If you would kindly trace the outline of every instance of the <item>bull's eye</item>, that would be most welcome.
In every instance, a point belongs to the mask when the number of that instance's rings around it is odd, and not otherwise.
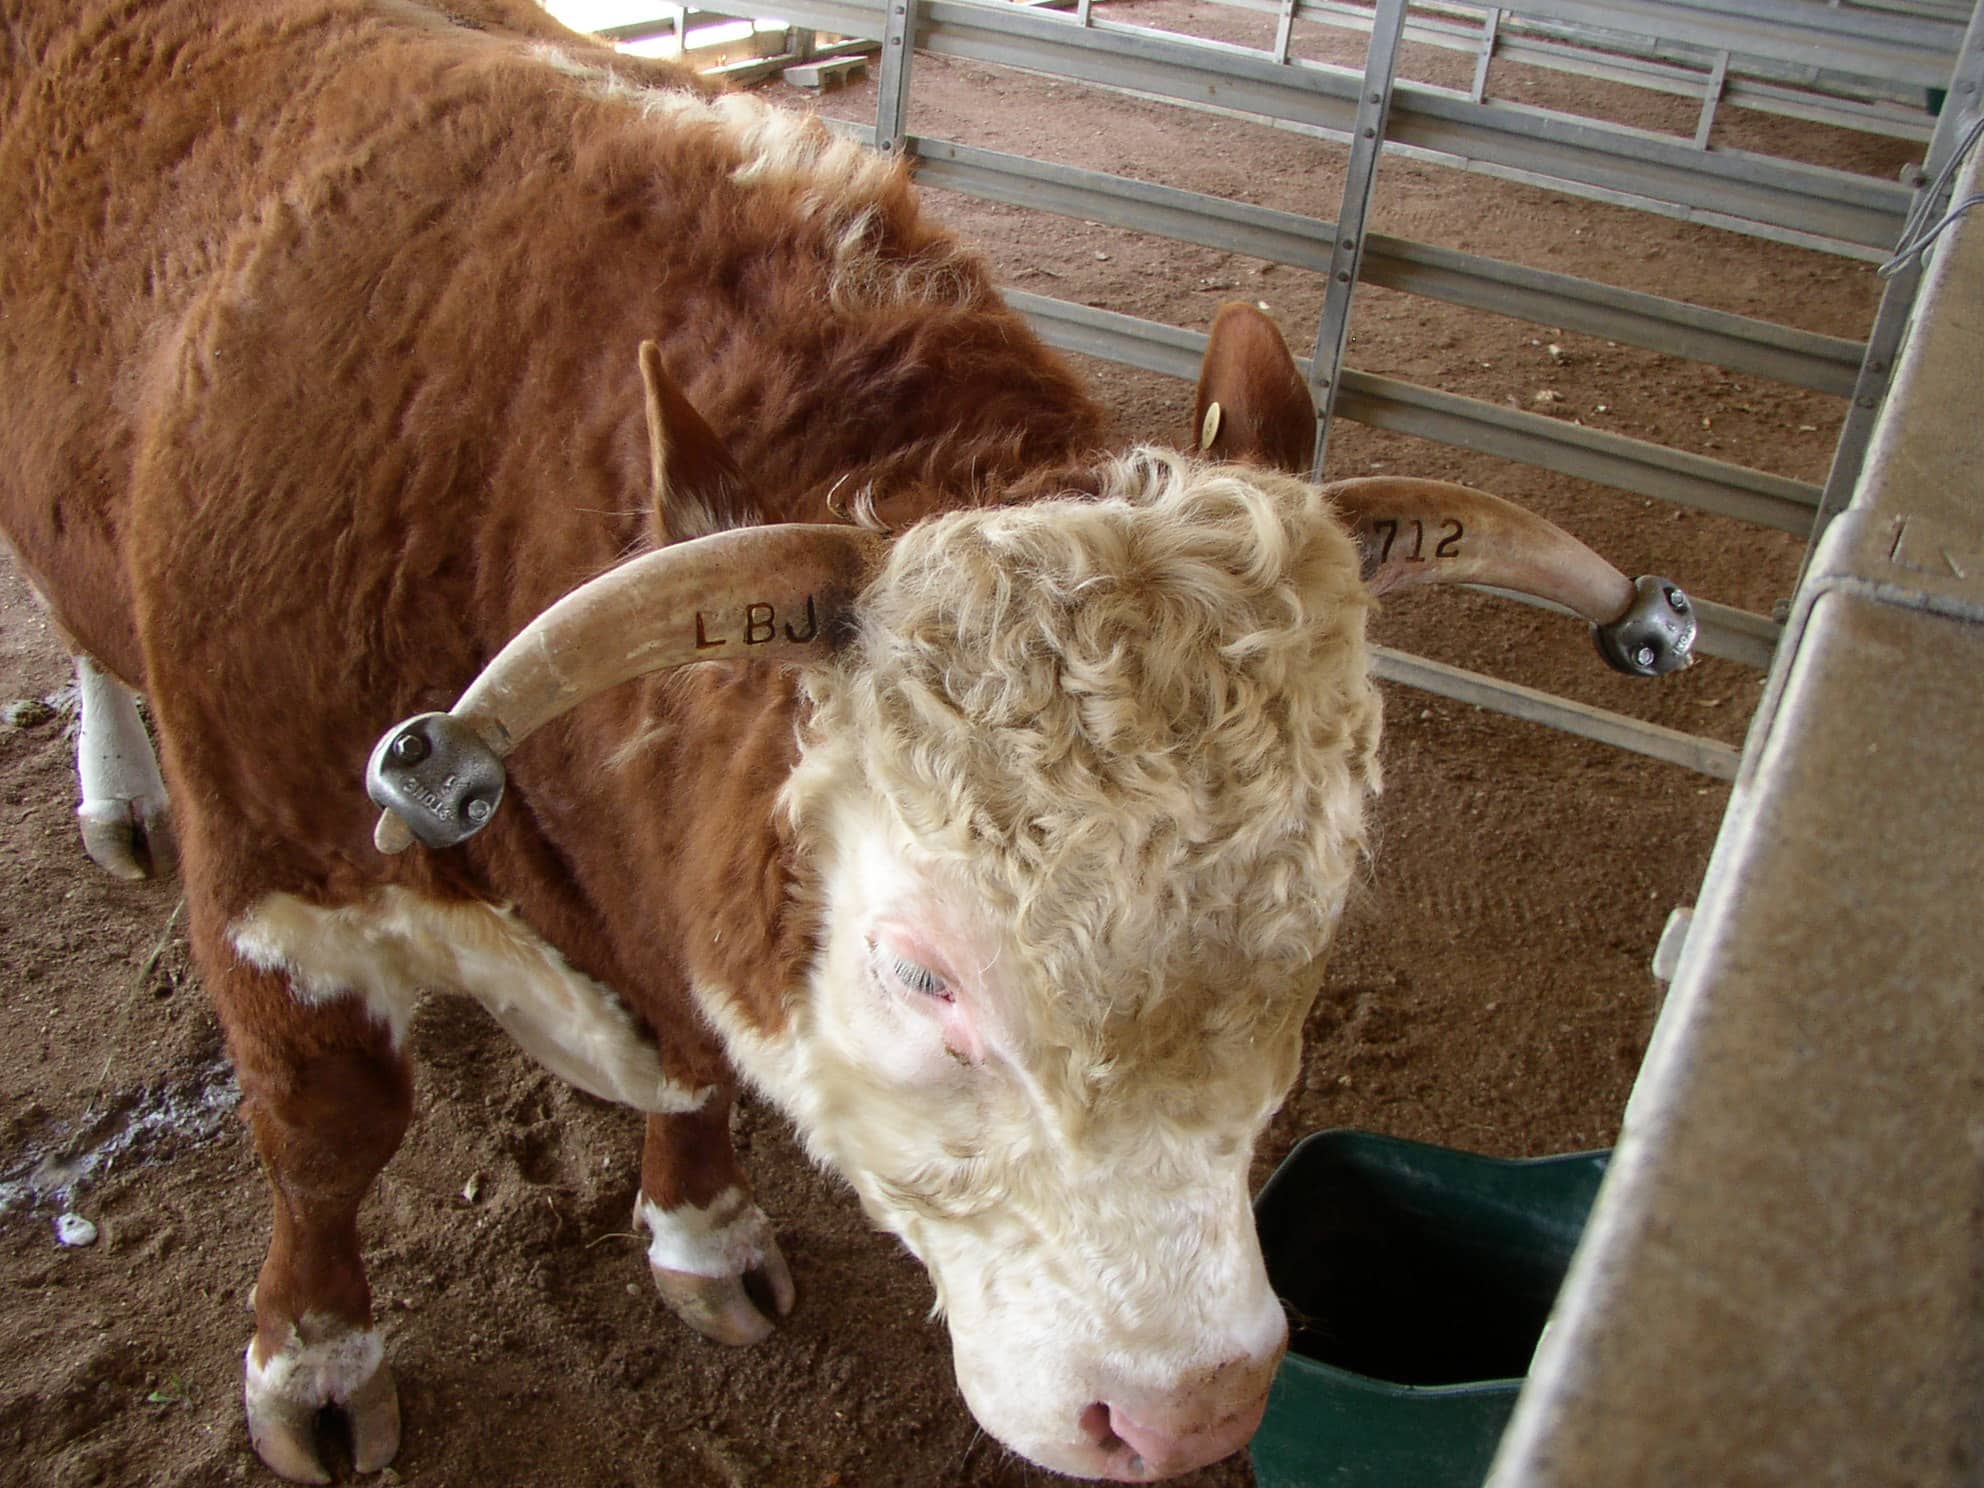
[[[943,977],[923,965],[879,947],[876,953],[890,975],[901,987],[913,993],[946,1001],[953,1000],[953,994]]]

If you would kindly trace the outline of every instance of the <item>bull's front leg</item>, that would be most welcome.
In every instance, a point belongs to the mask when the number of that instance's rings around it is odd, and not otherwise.
[[[245,1406],[251,1441],[260,1458],[281,1477],[305,1483],[329,1482],[315,1439],[318,1412],[328,1406],[341,1409],[349,1425],[354,1466],[372,1472],[389,1464],[398,1449],[401,1428],[396,1388],[373,1317],[356,1219],[361,1200],[405,1133],[412,1110],[411,1078],[387,1031],[353,996],[308,1006],[291,995],[288,976],[247,966],[224,951],[207,965],[242,1087],[244,1112],[274,1199],[273,1238],[254,1290],[255,1332],[245,1359]]]
[[[771,1334],[774,1316],[789,1314],[795,1299],[793,1282],[768,1218],[753,1200],[731,1145],[729,1123],[734,1091],[718,1087],[700,1110],[685,1114],[648,1116],[636,1221],[652,1233],[648,1259],[657,1286],[670,1307],[695,1330],[716,1341],[733,1345],[752,1344]]]

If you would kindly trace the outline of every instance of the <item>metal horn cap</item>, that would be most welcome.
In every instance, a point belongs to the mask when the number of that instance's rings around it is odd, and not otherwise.
[[[388,730],[373,750],[366,771],[366,789],[373,802],[400,820],[417,840],[431,849],[456,846],[489,824],[502,800],[507,774],[502,759],[468,722],[445,712],[428,712],[409,719]]]
[[[1634,582],[1634,599],[1622,615],[1607,623],[1593,625],[1593,635],[1599,653],[1612,668],[1625,674],[1648,677],[1663,675],[1690,666],[1699,624],[1692,603],[1680,587],[1658,576],[1644,575]]]

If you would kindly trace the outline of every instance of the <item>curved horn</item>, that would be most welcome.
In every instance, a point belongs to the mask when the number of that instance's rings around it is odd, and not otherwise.
[[[1363,577],[1374,594],[1420,584],[1487,584],[1540,598],[1570,609],[1591,623],[1600,653],[1615,669],[1637,675],[1657,675],[1690,665],[1697,624],[1689,600],[1679,587],[1651,575],[1632,581],[1576,538],[1530,511],[1489,493],[1449,482],[1373,476],[1336,482],[1323,488],[1343,513],[1363,554]]]
[[[399,852],[415,838],[432,847],[455,845],[485,826],[499,803],[505,774],[501,760],[537,728],[613,686],[645,674],[699,661],[765,659],[796,661],[825,659],[848,637],[851,607],[886,546],[885,537],[849,527],[789,524],[735,529],[659,549],[615,568],[569,593],[538,616],[494,657],[447,714],[422,714],[389,730],[376,745],[367,772],[367,791],[384,810],[374,840],[382,852]]]

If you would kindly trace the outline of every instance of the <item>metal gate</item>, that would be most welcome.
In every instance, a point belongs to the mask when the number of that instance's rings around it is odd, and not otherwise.
[[[744,0],[726,13],[789,22],[804,53],[818,31],[880,43],[877,121],[849,133],[911,158],[919,180],[987,200],[1040,209],[1324,274],[1325,299],[1306,371],[1323,422],[1314,467],[1320,476],[1333,416],[1481,452],[1759,526],[1814,539],[1851,494],[1920,276],[1913,262],[1892,275],[1866,342],[1826,336],[1619,287],[1366,231],[1380,152],[1390,152],[1870,262],[1885,261],[1960,143],[1951,97],[1970,100],[1984,81],[1984,34],[1972,0],[1743,0],[1527,0],[1516,6],[1329,0],[1218,0],[1278,17],[1273,45],[1257,50],[1106,20],[1080,0]],[[1715,365],[1849,400],[1829,477],[1820,485],[1347,367],[1342,358],[1356,292],[1370,284]],[[1328,221],[908,132],[915,52],[1012,67],[1348,142],[1349,165],[1336,219]],[[1377,675],[1731,780],[1739,754],[1730,746],[1382,646]],[[1925,162],[1913,181],[1897,182],[1708,145],[1718,108],[1731,105],[1924,141]],[[1498,57],[1700,99],[1692,141],[1487,98],[1489,63]],[[1207,338],[1202,333],[1008,288],[1004,293],[1051,345],[1159,373],[1193,379]],[[1702,652],[1767,668],[1781,624],[1698,595]],[[1395,78],[1401,40],[1474,53],[1473,85],[1466,94]],[[1301,59],[1291,45],[1297,20],[1368,32],[1363,71]]]

